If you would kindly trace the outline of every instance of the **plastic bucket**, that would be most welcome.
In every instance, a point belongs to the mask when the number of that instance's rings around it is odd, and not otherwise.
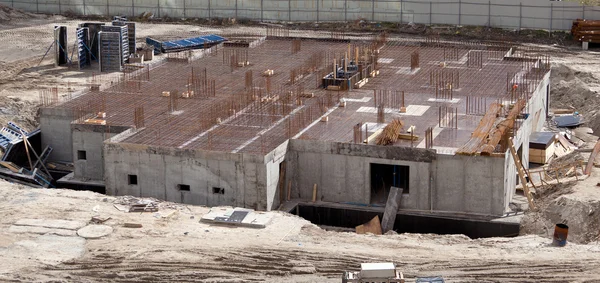
[[[568,226],[565,224],[556,224],[553,237],[553,245],[555,246],[562,247],[566,245],[567,244],[568,230]]]

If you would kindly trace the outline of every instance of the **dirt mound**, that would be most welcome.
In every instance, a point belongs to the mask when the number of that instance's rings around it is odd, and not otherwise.
[[[574,198],[569,195],[562,195],[550,202],[545,208],[540,210],[541,212],[534,212],[526,214],[521,224],[521,234],[536,234],[548,237],[552,237],[555,224],[560,223],[569,225],[569,232],[568,241],[578,243],[590,243],[600,240],[600,201],[584,201]],[[550,195],[557,195],[556,192]]]
[[[38,16],[34,14],[22,11],[23,10],[16,9],[0,4],[0,22],[6,22],[16,20],[28,19],[33,18],[37,18]]]
[[[600,96],[597,92],[591,89],[590,84],[595,84],[596,80],[591,73],[582,72],[576,71],[563,64],[558,64],[552,67],[551,78],[551,103],[553,108],[570,108],[583,114],[586,124],[596,132],[600,132],[600,115],[598,115],[598,108],[599,104],[598,99]]]

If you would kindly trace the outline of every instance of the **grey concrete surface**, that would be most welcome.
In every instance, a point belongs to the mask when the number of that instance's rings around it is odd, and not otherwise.
[[[229,153],[187,150],[118,143],[114,142],[131,132],[125,132],[116,136],[114,140],[107,141],[104,146],[106,193],[113,195],[129,195],[156,198],[176,202],[212,206],[219,206],[224,205],[251,208],[258,210],[271,210],[273,205],[273,198],[267,201],[267,194],[274,196],[275,187],[278,177],[279,164],[265,159],[265,156],[242,153]],[[138,184],[133,185],[128,183],[128,175],[136,175]],[[189,191],[180,190],[178,186],[182,184],[191,186]],[[268,181],[268,175],[272,180]]]
[[[88,239],[98,239],[106,236],[112,233],[114,229],[110,226],[104,225],[88,225],[78,230],[77,231],[77,235],[83,238]]]
[[[73,162],[73,156],[71,128],[71,123],[74,119],[73,112],[67,109],[55,108],[40,108],[40,123],[42,147],[51,146],[53,149],[48,159],[50,161],[56,161]]]
[[[73,150],[72,155],[73,162],[75,169],[74,174],[74,178],[78,180],[104,180],[104,172],[103,145],[104,141],[115,135],[125,131],[128,127],[111,126],[109,130],[107,126],[97,125],[73,124],[71,125]],[[78,151],[86,151],[86,158],[82,159],[78,158]]]

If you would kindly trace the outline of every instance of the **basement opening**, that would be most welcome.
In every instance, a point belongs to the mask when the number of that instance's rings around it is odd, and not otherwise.
[[[177,187],[179,191],[190,191],[190,185],[180,184],[178,184]]]
[[[409,194],[409,175],[410,167],[408,166],[383,164],[370,163],[371,183],[371,204],[385,204],[391,187],[393,186],[403,189],[403,194]]]
[[[462,234],[474,239],[478,238],[499,237],[516,237],[519,233],[519,223],[499,222],[494,221],[490,218],[470,218],[454,216],[441,215],[421,214],[413,212],[404,212],[400,211],[397,215],[394,224],[393,230],[399,233],[412,233],[457,234]],[[383,208],[368,208],[344,206],[337,204],[325,204],[317,205],[301,203],[289,210],[290,213],[300,216],[316,225],[328,230],[350,232],[355,231],[355,227],[368,222],[377,215],[382,219],[383,215]]]

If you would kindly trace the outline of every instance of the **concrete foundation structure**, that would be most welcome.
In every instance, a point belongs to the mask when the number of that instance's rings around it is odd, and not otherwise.
[[[501,216],[507,211],[517,183],[516,169],[509,151],[499,144],[491,156],[454,154],[470,138],[483,114],[460,110],[471,107],[466,96],[485,98],[483,112],[492,103],[498,102],[510,110],[517,94],[512,84],[520,84],[519,96],[528,102],[508,135],[512,137],[524,163],[528,164],[529,133],[541,130],[548,111],[549,70],[542,59],[514,55],[513,49],[499,46],[416,43],[401,44],[389,42],[377,50],[380,76],[372,77],[366,87],[341,93],[315,88],[321,71],[329,71],[329,61],[321,63],[315,54],[337,50],[345,51],[353,41],[303,41],[301,54],[290,56],[286,40],[268,39],[259,46],[251,49],[248,56],[255,65],[234,67],[219,56],[204,57],[195,62],[176,65],[180,74],[164,72],[175,68],[168,62],[153,69],[130,75],[131,79],[103,91],[93,91],[60,105],[53,105],[42,110],[42,143],[56,148],[50,159],[75,163],[75,172],[72,179],[104,182],[107,194],[152,197],[169,201],[209,206],[228,205],[264,210],[276,210],[287,198],[348,204],[378,206],[384,204],[390,186],[404,188],[400,209],[431,213]],[[399,118],[408,125],[417,125],[419,137],[413,141],[401,140],[390,146],[366,144],[361,141],[389,122],[390,118]],[[203,76],[219,77],[213,97],[209,92],[197,98],[184,99],[163,96],[166,81],[173,82],[171,95],[191,88],[200,69],[196,65],[212,66]],[[463,79],[452,87],[453,97],[439,97],[432,83],[436,70],[457,69]],[[406,99],[406,112],[399,112],[399,95],[387,99],[383,123],[371,109],[378,90],[384,88],[403,89],[402,105]],[[315,65],[295,83],[289,84],[287,73],[297,75],[295,65]],[[416,50],[421,53],[420,69],[410,70],[408,57]],[[270,68],[283,75],[272,79],[248,75],[248,71],[258,74]],[[472,53],[486,52],[483,62],[473,63]],[[351,128],[358,123],[364,126],[358,141]],[[421,134],[428,127],[432,130],[431,143]],[[83,105],[96,104],[101,96],[103,102],[80,113]],[[238,81],[242,70],[246,71],[246,84]],[[454,114],[442,114],[442,109],[453,108]],[[229,52],[221,46],[214,46],[215,52]],[[447,59],[451,47],[457,58]],[[91,117],[101,109],[106,116]],[[502,122],[504,111],[497,119]],[[136,93],[128,97],[123,92]]]

